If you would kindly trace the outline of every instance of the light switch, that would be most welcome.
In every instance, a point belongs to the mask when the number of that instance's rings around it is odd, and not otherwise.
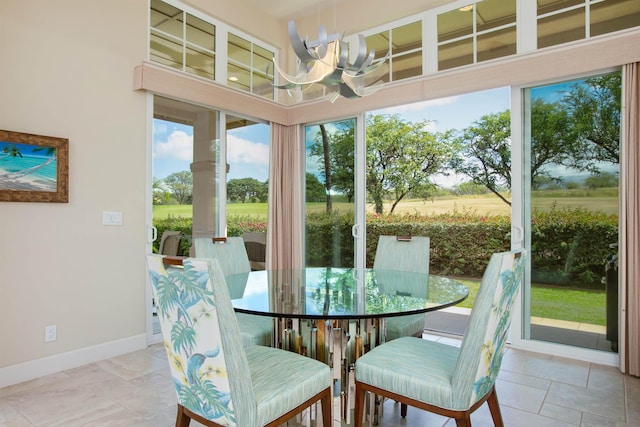
[[[121,212],[107,211],[103,211],[102,216],[102,221],[103,225],[122,225],[123,221],[123,213]]]

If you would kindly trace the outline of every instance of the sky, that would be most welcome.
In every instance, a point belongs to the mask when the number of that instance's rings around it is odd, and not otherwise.
[[[269,126],[265,124],[258,124],[229,131],[227,146],[227,161],[230,165],[228,179],[252,177],[264,182],[268,176],[269,143],[270,135]],[[193,130],[191,126],[170,122],[155,119],[153,133],[153,177],[159,179],[163,179],[171,173],[190,170],[190,166],[193,156]]]
[[[506,87],[407,105],[372,112],[379,114],[398,114],[404,119],[410,121],[428,120],[432,122],[434,131],[442,131],[450,129],[463,129],[486,114],[503,111],[510,108],[510,89]],[[269,126],[264,123],[230,131],[227,147],[227,156],[230,167],[228,179],[252,177],[265,182],[268,176]],[[171,173],[188,170],[192,159],[193,129],[189,126],[155,119],[153,131],[153,177],[162,180]],[[443,185],[459,182],[455,177],[441,179]]]
[[[442,132],[451,129],[463,129],[484,115],[503,111],[510,108],[510,91],[508,87],[484,91],[416,103],[376,111],[372,113],[381,114],[398,114],[403,118],[409,121],[429,120],[433,122],[434,130]]]

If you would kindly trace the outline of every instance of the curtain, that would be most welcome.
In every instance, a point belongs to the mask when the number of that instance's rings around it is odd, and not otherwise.
[[[300,137],[298,126],[286,126],[276,123],[271,123],[271,139],[269,184],[270,188],[269,194],[266,265],[271,270],[297,269],[302,267],[302,225],[301,172],[302,168],[300,150],[301,150]]]
[[[620,159],[620,208],[619,247],[620,308],[619,351],[621,372],[640,377],[640,200],[640,79],[639,74],[640,62],[623,66],[622,127]]]

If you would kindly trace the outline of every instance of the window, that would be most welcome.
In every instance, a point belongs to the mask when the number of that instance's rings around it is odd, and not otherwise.
[[[516,54],[517,50],[516,35],[516,0],[485,0],[481,2],[474,3],[437,15],[438,71]]]
[[[213,80],[215,76],[214,70],[215,58],[215,25],[207,22],[160,0],[152,0],[150,14],[150,59],[154,61],[183,71]]]
[[[422,65],[422,21],[417,21],[412,23],[389,29],[366,37],[367,49],[375,49],[375,59],[381,59],[388,55],[389,70],[387,75],[381,79],[385,82],[395,81],[421,75],[423,74]]]
[[[637,26],[640,22],[640,2],[631,0],[539,0],[537,8],[537,48],[542,48],[609,33]]]
[[[189,12],[186,6],[181,8],[177,1],[166,2],[161,0],[151,0],[150,13],[150,35],[149,60],[178,70],[222,83],[234,88],[245,91],[270,99],[274,99],[274,89],[267,77],[267,72],[275,53],[274,49],[229,32],[228,27],[202,15],[198,16],[198,11]],[[225,39],[227,44],[227,57],[219,57],[221,62],[216,67],[216,52],[224,52]],[[226,71],[224,67],[225,61],[227,65]],[[220,46],[216,47],[217,42]]]
[[[274,53],[251,42],[239,36],[229,33],[228,38],[227,60],[228,74],[228,85],[235,88],[253,93],[269,99],[274,99],[274,89],[271,83],[267,78],[267,70],[271,63]]]

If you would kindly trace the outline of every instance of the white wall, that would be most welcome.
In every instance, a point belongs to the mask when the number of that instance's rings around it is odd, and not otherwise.
[[[145,225],[146,95],[132,90],[133,70],[146,56],[148,5],[146,1],[115,0],[103,1],[73,0],[1,0],[0,6],[0,129],[69,138],[69,204],[0,202],[0,387],[30,363],[48,356],[69,354],[101,344],[130,340],[126,346],[145,344]],[[124,212],[123,226],[105,226],[101,224],[103,210]],[[44,343],[44,327],[51,324],[57,325],[57,341]],[[62,366],[74,357],[58,357],[57,362]]]

